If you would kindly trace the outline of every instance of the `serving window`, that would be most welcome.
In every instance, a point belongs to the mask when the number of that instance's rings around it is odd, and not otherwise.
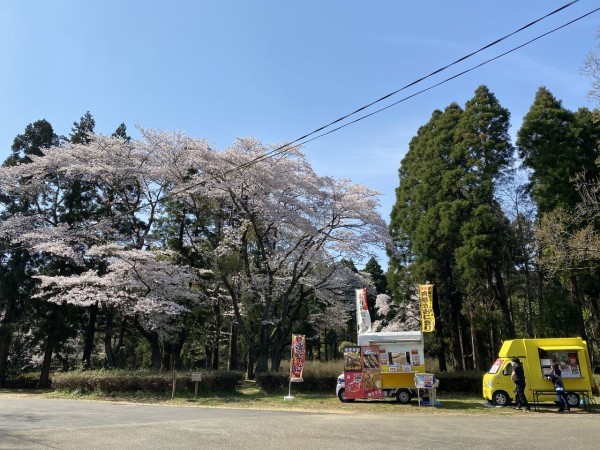
[[[554,363],[558,363],[561,371],[561,375],[563,379],[572,378],[581,378],[581,374],[578,353],[578,349],[572,348],[557,348],[547,347],[545,348],[539,348],[539,357],[541,368],[542,376],[546,377],[550,374]]]

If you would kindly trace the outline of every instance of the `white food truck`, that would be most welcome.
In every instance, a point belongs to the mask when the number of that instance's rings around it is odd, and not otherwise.
[[[344,373],[339,376],[336,389],[337,396],[342,402],[351,401],[355,399],[369,399],[394,397],[399,403],[408,403],[416,395],[415,374],[425,374],[424,348],[422,331],[391,332],[370,332],[370,319],[366,301],[366,289],[357,290],[357,346],[345,347],[344,356]],[[430,382],[434,383],[432,374]]]

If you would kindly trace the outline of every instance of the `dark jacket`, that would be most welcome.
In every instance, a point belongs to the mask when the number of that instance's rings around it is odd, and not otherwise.
[[[552,371],[548,377],[552,382],[554,386],[555,391],[563,391],[564,387],[561,375],[558,374],[554,371]]]
[[[513,368],[514,377],[513,378],[515,385],[522,386],[524,387],[526,383],[525,378],[523,366],[520,364],[516,364]]]

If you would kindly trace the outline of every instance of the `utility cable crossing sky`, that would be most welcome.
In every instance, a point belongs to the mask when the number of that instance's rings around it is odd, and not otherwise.
[[[449,64],[445,65],[430,73],[417,79],[394,91],[351,112],[292,141],[277,147],[243,164],[232,164],[231,168],[219,175],[219,177],[244,169],[265,159],[276,157],[308,143],[379,113],[407,100],[464,75],[470,72],[534,42],[597,12],[600,8],[596,8],[587,13],[569,21],[526,42],[470,68],[462,71],[439,82],[400,99],[395,102],[326,131],[325,130],[401,92],[422,82],[427,79],[444,71],[484,51],[548,18],[565,10],[580,0],[575,0],[531,22],[504,36],[493,41],[477,50],[467,54]],[[216,175],[194,181],[161,197],[157,201],[162,202],[174,196],[180,195],[196,187],[201,186],[216,179]],[[142,210],[150,205],[146,204],[122,213],[126,214]],[[88,224],[82,228],[91,228],[94,224]]]
[[[494,46],[512,36],[528,28],[541,21],[566,9],[580,0],[575,0],[561,7],[478,49],[400,88],[325,125],[290,142],[275,148],[243,164],[239,164],[225,172],[221,176],[246,168],[264,159],[272,158],[283,154],[310,142],[349,126],[388,109],[405,101],[435,88],[475,70],[522,48],[599,11],[600,7],[595,9],[538,36],[526,42],[470,68],[414,93],[386,106],[330,130],[314,136],[317,133],[399,93],[461,62],[466,60],[479,53]],[[172,195],[177,195],[213,180],[215,176],[207,179],[195,182],[172,193]],[[313,138],[305,139],[311,136]]]

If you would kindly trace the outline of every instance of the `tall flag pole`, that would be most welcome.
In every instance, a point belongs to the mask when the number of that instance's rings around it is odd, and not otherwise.
[[[295,399],[291,394],[291,382],[303,382],[302,376],[305,359],[305,335],[292,335],[290,362],[290,368],[289,387],[288,396],[284,397],[284,400],[290,401]]]
[[[435,316],[433,310],[433,284],[425,284],[423,285],[419,285],[419,299],[421,315],[422,329],[423,332],[433,332],[435,329]]]
[[[370,315],[368,310],[367,293],[367,288],[361,289],[356,289],[356,301],[357,323],[357,336],[365,332],[370,331],[371,327],[371,320]]]

